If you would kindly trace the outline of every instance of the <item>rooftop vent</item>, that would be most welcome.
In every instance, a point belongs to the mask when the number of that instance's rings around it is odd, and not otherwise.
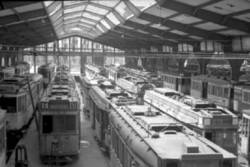
[[[159,133],[155,132],[157,133],[152,134],[152,138],[159,138],[159,136],[160,138]]]
[[[151,107],[148,107],[148,110],[143,114],[146,116],[153,117],[151,116],[156,116],[156,112],[153,112],[151,109]]]
[[[184,146],[185,152],[190,153],[199,153],[199,147],[193,143],[185,143]]]

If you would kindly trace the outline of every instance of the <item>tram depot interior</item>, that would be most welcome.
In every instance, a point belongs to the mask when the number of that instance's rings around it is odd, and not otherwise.
[[[76,1],[0,1],[0,167],[54,167],[59,166],[78,167],[250,167],[250,0],[78,0]]]

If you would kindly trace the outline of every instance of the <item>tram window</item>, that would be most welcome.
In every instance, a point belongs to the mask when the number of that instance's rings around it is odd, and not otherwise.
[[[233,165],[233,164],[232,160],[224,160],[223,163],[223,167],[232,167]]]
[[[42,130],[43,128],[43,133],[47,134],[45,133],[51,133],[53,129],[53,117],[50,115],[44,115],[43,118],[43,122],[42,123],[43,125]]]
[[[16,111],[16,97],[2,97],[0,101],[0,107],[1,105],[2,109],[6,109],[8,113],[15,113]]]
[[[74,131],[76,128],[76,116],[66,116],[65,119],[65,130],[68,131]]]
[[[205,134],[205,138],[209,139],[208,140],[212,141],[212,132],[206,132]]]
[[[64,128],[64,116],[58,115],[54,116],[53,117],[53,132],[63,132]]]
[[[166,165],[166,167],[178,167],[178,166],[177,162],[168,162]]]

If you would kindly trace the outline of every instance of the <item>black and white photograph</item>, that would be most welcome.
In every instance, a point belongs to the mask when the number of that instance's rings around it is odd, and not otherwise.
[[[20,0],[12,1],[2,0],[0,4],[0,167],[250,167],[250,0],[80,0],[28,1]]]

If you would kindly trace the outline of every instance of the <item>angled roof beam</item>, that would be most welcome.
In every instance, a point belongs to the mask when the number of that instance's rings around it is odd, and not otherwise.
[[[21,39],[25,40],[23,41],[28,41],[32,43],[34,41],[30,39],[25,37],[22,35],[20,35],[18,34],[13,31],[8,30],[8,28],[7,27],[3,25],[2,28],[3,26],[4,31],[8,33],[13,34]]]
[[[231,17],[229,17],[219,14],[206,10],[202,9],[182,3],[172,0],[158,0],[159,5],[163,6],[162,7],[177,11],[180,13],[188,14],[189,15],[200,18],[204,20],[212,22],[218,24],[222,25],[235,29],[250,33],[250,23],[246,23],[248,22],[238,20]]]
[[[161,23],[161,24],[170,28],[185,32],[191,35],[194,35],[202,37],[207,39],[218,40],[228,40],[230,39],[225,36],[214,33],[210,31],[203,30],[198,28],[192,27],[188,25],[180,23],[170,20],[164,20],[164,22],[162,22],[162,18],[146,13],[142,13],[139,17],[142,19],[158,24],[160,21]]]
[[[126,29],[121,27],[116,27],[115,30],[128,34],[133,35],[131,36],[135,36],[135,37],[140,39],[140,38],[145,41],[152,41],[152,40],[156,42],[156,41],[161,43],[162,40],[159,39],[148,34],[146,34],[138,32],[131,30]],[[164,41],[164,43],[170,46],[176,46],[177,44],[177,43],[169,41],[165,40],[167,41]],[[154,45],[153,43],[152,45]]]
[[[140,15],[141,12],[140,11],[137,7],[133,6],[135,5],[133,4],[129,1],[127,0],[123,0],[123,1],[127,6],[129,9],[134,15],[135,17],[136,15],[136,17]]]
[[[138,38],[137,38],[132,34],[125,33],[120,31],[112,30],[107,33],[100,36],[100,38],[105,38],[105,40],[109,41],[107,42],[112,41],[123,41],[124,44],[131,44],[131,42],[133,42],[132,45],[138,44],[145,45],[149,45],[148,43],[150,42],[143,40],[138,40]]]
[[[49,18],[50,25],[53,31],[54,37],[55,35],[55,40],[59,39],[58,38],[58,36],[55,30],[55,28],[52,21],[50,17],[47,18]],[[49,14],[46,7],[44,3],[42,3],[44,9],[47,15],[48,16],[49,16]]]
[[[27,20],[23,20],[25,25],[36,34],[40,37],[40,38],[45,39],[43,36],[34,29],[31,27],[30,26]],[[22,21],[21,17],[18,12],[14,9],[12,9],[12,10],[17,17],[19,21]]]
[[[155,35],[158,35],[166,39],[167,40],[169,39],[183,41],[194,41],[194,39],[189,38],[189,37],[176,34],[168,32],[168,31],[161,30],[154,28],[152,28],[148,26],[142,25],[138,23],[133,22],[129,20],[127,21],[126,21],[125,25],[139,29],[143,29],[145,31]]]
[[[89,4],[94,6],[97,7],[105,9],[109,11],[113,10],[113,8],[100,4],[93,2],[89,1]]]

